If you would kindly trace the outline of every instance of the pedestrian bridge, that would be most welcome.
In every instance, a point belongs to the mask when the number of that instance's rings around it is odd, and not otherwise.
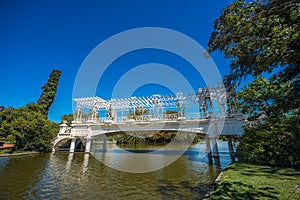
[[[176,96],[168,96],[154,95],[150,97],[134,97],[118,99],[105,100],[98,97],[79,98],[74,100],[76,104],[76,109],[72,123],[68,125],[64,123],[60,125],[60,130],[56,138],[53,142],[53,151],[57,151],[60,141],[71,140],[70,152],[74,152],[76,140],[80,139],[85,142],[85,152],[90,152],[92,148],[92,143],[94,138],[102,138],[104,151],[106,147],[107,137],[118,134],[135,133],[153,133],[161,131],[168,132],[177,132],[189,134],[197,134],[206,135],[207,151],[211,152],[211,146],[215,147],[217,137],[221,135],[226,136],[231,140],[231,136],[240,136],[243,132],[244,118],[242,114],[238,113],[235,105],[228,105],[226,102],[234,97],[232,91],[227,89],[223,90],[219,87],[213,88],[199,88],[197,94],[189,94],[177,93]],[[83,112],[88,107],[88,114]],[[233,152],[232,144],[230,144]]]

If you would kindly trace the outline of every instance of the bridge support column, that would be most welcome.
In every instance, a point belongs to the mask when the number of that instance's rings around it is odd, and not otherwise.
[[[89,153],[91,148],[91,138],[87,138],[86,144],[85,147],[85,153]]]
[[[214,161],[216,165],[220,166],[220,158],[218,149],[218,145],[216,139],[217,138],[211,138],[212,143],[213,145],[213,149],[212,147]]]
[[[107,150],[106,146],[107,138],[105,135],[103,138],[102,149],[102,151],[106,151]]]
[[[75,145],[76,139],[75,138],[71,140],[70,151],[71,153],[75,151]]]
[[[218,145],[216,139],[217,138],[211,138],[211,139],[213,146],[213,150],[212,148],[213,152],[213,157],[219,157]]]
[[[205,138],[206,146],[206,150],[208,158],[209,164],[212,164],[213,160],[212,162],[212,155],[210,141],[210,139],[207,135]]]
[[[229,136],[227,137],[228,147],[231,159],[232,162],[235,162],[235,155],[233,147],[232,138],[233,137]]]

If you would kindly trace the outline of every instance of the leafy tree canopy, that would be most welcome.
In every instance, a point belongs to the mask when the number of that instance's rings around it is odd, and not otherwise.
[[[61,117],[61,121],[64,122],[66,122],[66,124],[71,125],[71,124],[74,119],[74,114],[72,113],[70,114],[66,114]]]
[[[299,104],[298,99],[300,97],[294,94],[294,88],[292,82],[282,82],[281,84],[277,84],[265,78],[259,77],[248,84],[244,89],[239,92],[237,96],[240,101],[240,107],[242,108],[242,112],[246,113],[255,118],[259,117],[262,113],[262,110],[265,115],[270,117],[274,117],[283,116],[288,112],[297,108]]]
[[[269,117],[275,117],[286,112],[289,112],[300,106],[300,7],[300,3],[296,0],[275,0],[253,1],[247,2],[239,0],[234,2],[224,9],[221,15],[214,23],[214,30],[209,41],[209,51],[221,50],[227,58],[231,59],[230,72],[225,78],[225,84],[229,85],[238,84],[246,78],[251,76],[256,80],[245,87],[239,95],[245,113],[251,114],[255,114],[254,110],[260,109],[269,114]]]
[[[59,77],[61,72],[57,70],[53,70],[51,74],[47,84],[43,87],[43,91],[38,102],[36,103],[29,103],[25,106],[20,108],[6,108],[2,106],[0,108],[0,140],[7,140],[13,143],[15,143],[14,150],[29,151],[38,151],[42,152],[51,151],[52,147],[52,140],[56,135],[59,128],[57,124],[48,120],[47,119],[48,110],[52,103],[54,99],[58,82]]]
[[[300,162],[299,151],[299,146],[300,94],[300,4],[299,0],[258,0],[248,1],[238,0],[223,9],[220,17],[215,20],[214,25],[214,30],[210,38],[208,52],[219,50],[231,61],[230,66],[230,72],[224,79],[225,85],[229,86],[233,84],[238,85],[247,78],[251,80],[237,95],[242,111],[252,119],[256,119],[263,114],[268,115],[265,123],[253,128],[246,128],[244,134],[241,138],[238,149],[240,159],[253,163],[274,165],[299,166]]]
[[[58,125],[53,122],[49,121],[40,111],[40,106],[34,103],[30,103],[25,106],[20,108],[7,108],[0,111],[0,136],[3,140],[7,140],[15,144],[14,150],[29,151],[41,151],[39,152],[51,151],[52,147],[52,140],[56,135],[58,131]]]
[[[243,0],[239,0],[234,2],[224,9],[221,15],[214,23],[214,30],[209,41],[209,51],[221,50],[227,58],[231,59],[230,73],[225,80],[227,84],[234,84],[238,83],[249,75],[255,76],[260,75],[264,72],[271,73],[276,69],[279,77],[286,80],[292,80],[299,77],[300,49],[300,6],[298,0],[275,0],[251,1],[247,3]]]
[[[300,167],[300,156],[299,152],[300,142],[300,125],[299,123],[300,117],[299,109],[298,111],[291,113],[283,118],[274,119],[270,119],[264,124],[262,124],[255,128],[246,128],[244,134],[241,139],[237,150],[239,158],[244,161],[259,164],[281,166],[287,166]]]
[[[41,110],[43,114],[48,115],[48,111],[50,107],[54,100],[56,93],[58,85],[59,77],[60,79],[61,71],[59,70],[53,70],[51,73],[47,83],[42,87],[42,91],[43,90],[38,101],[37,100],[37,104],[41,105],[42,110]]]

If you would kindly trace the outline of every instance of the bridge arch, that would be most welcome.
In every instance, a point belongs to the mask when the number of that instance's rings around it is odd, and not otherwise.
[[[71,146],[67,149],[65,150],[71,151],[73,147],[74,152],[80,144],[81,142],[84,146],[85,145],[83,140],[82,142],[82,138],[78,137],[70,136],[62,136],[64,137],[60,137],[56,138],[56,139],[53,143],[53,151],[59,151],[59,144],[60,144],[64,141],[66,141],[67,144],[70,140],[70,144],[67,146]]]

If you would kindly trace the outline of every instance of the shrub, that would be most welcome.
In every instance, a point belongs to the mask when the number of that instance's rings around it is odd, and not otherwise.
[[[300,125],[299,123],[300,119],[299,115],[290,115],[283,118],[274,119],[270,119],[264,124],[262,124],[255,128],[246,128],[244,134],[241,138],[237,150],[237,154],[240,160],[256,164],[261,164],[277,166],[287,166],[300,167]]]

